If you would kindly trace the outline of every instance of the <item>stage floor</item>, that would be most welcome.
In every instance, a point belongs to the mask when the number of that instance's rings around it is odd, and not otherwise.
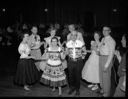
[[[36,83],[36,84],[32,86],[30,91],[26,91],[22,88],[24,87],[20,87],[13,84],[13,78],[12,74],[6,74],[2,76],[2,74],[0,78],[1,78],[0,81],[0,97],[58,97],[58,90],[57,88],[55,92],[52,92],[52,89],[50,87],[43,85],[39,83]],[[81,97],[101,97],[101,95],[96,92],[98,91],[91,91],[91,89],[87,88],[87,84],[85,82],[81,81],[80,96]],[[64,86],[62,89],[63,95],[62,93],[62,97],[75,97],[75,91],[72,95],[68,95],[68,86]]]

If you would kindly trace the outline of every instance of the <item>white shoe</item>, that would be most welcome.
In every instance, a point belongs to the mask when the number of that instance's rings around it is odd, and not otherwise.
[[[95,86],[92,84],[87,86],[90,87],[88,88]]]
[[[29,86],[24,86],[24,89],[28,91],[31,90],[27,87]]]
[[[98,88],[98,86],[96,85],[91,89],[93,90],[97,90]]]

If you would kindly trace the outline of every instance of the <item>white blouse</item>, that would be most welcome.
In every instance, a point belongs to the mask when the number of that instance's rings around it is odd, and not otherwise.
[[[47,61],[48,64],[53,65],[60,65],[61,63],[60,55],[61,51],[61,50],[60,46],[57,50],[52,50],[49,46],[48,51],[49,55],[49,59]],[[51,58],[50,59],[50,57],[51,57]]]
[[[20,58],[24,58],[28,57],[28,56],[30,53],[30,46],[29,48],[28,44],[20,43],[19,48],[18,46],[18,51],[21,55]]]

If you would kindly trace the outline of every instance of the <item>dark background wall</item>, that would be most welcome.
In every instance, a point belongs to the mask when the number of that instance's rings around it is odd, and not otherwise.
[[[57,22],[62,24],[71,23],[81,23],[88,27],[99,26],[106,24],[114,26],[126,26],[127,24],[127,22],[126,21],[128,16],[127,11],[128,11],[127,6],[128,6],[125,0],[16,0],[18,1],[10,0],[1,0],[0,7],[0,25],[5,26],[3,25],[11,24],[16,22],[16,20],[19,20],[31,23],[53,23]],[[7,9],[5,11],[1,10],[3,9]]]

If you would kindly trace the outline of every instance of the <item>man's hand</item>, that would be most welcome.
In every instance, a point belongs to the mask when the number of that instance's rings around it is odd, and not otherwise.
[[[82,56],[82,59],[85,59],[85,56]]]
[[[103,72],[106,72],[107,70],[107,68],[105,66]]]
[[[106,72],[108,68],[108,64],[105,64],[104,70],[102,71]]]

